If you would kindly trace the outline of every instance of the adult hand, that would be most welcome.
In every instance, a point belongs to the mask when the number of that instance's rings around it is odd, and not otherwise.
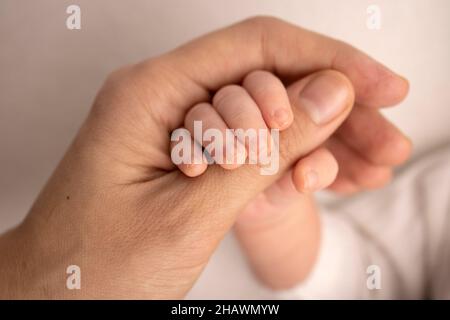
[[[251,199],[264,190],[291,168],[297,160],[322,144],[346,118],[354,102],[353,87],[357,104],[369,107],[393,104],[401,100],[407,89],[407,83],[363,54],[345,44],[307,31],[273,18],[254,18],[203,37],[162,56],[119,70],[111,75],[98,95],[91,112],[74,141],[23,223],[2,237],[0,243],[1,260],[0,293],[1,297],[38,298],[73,297],[88,298],[182,298],[193,284],[220,240],[233,224],[237,215]],[[273,176],[261,176],[256,166],[244,166],[229,173],[216,165],[200,177],[191,179],[179,172],[171,162],[168,150],[170,133],[182,124],[186,111],[195,104],[210,100],[210,93],[227,84],[240,82],[244,75],[257,68],[274,72],[290,85],[289,95],[294,111],[294,124],[280,136],[280,172]],[[320,69],[334,69],[341,72],[329,72],[321,79],[340,91],[340,100],[325,92],[322,96],[312,80],[306,83],[292,81]],[[82,290],[67,290],[65,269],[72,264],[81,266]],[[323,112],[311,116],[299,98],[306,87],[316,93],[309,96]]]

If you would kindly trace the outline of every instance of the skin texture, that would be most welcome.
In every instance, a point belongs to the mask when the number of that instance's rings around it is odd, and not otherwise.
[[[332,133],[347,119],[356,100],[356,108],[372,108],[395,104],[402,100],[408,89],[407,82],[350,46],[272,18],[258,16],[195,40],[164,55],[119,70],[111,74],[98,94],[91,111],[64,157],[43,189],[24,222],[0,238],[0,298],[182,298],[193,285],[220,241],[235,223],[238,216],[243,213],[237,232],[258,274],[265,280],[271,276],[276,255],[261,260],[259,240],[273,248],[275,236],[281,232],[292,233],[299,226],[312,230],[304,239],[280,238],[277,245],[283,258],[291,252],[302,252],[294,257],[296,269],[286,265],[277,271],[293,273],[293,277],[266,282],[275,287],[291,286],[293,281],[304,278],[312,266],[318,247],[319,230],[315,215],[298,216],[298,211],[311,203],[302,199],[288,202],[277,223],[270,223],[278,207],[253,220],[251,202],[270,188],[276,188],[285,175],[303,176],[295,171],[299,160],[331,139],[341,146],[345,141]],[[245,165],[232,171],[213,165],[203,174],[195,178],[187,177],[170,161],[170,132],[183,125],[189,110],[199,103],[214,103],[212,93],[227,85],[240,84],[253,70],[265,70],[277,75],[286,86],[293,117],[293,123],[280,134],[280,172],[275,176],[261,176],[257,165]],[[303,88],[314,81],[309,75],[324,69],[333,69],[337,71],[321,71],[326,85],[332,83],[345,93],[336,106],[339,111],[325,123],[319,125],[313,121],[299,97]],[[377,153],[377,162],[381,157],[384,166],[390,167],[408,156],[397,152],[398,158],[392,159],[390,149],[367,132],[341,132],[348,140],[367,135],[359,141],[373,141],[363,147],[384,149],[390,157]],[[72,264],[80,265],[82,276],[82,290],[67,290],[65,269]],[[408,141],[395,129],[381,125],[379,136],[390,136],[390,144],[407,151]],[[350,157],[373,154],[352,145]],[[250,217],[250,226],[245,227],[245,216]],[[371,158],[367,162],[374,166],[379,164]]]

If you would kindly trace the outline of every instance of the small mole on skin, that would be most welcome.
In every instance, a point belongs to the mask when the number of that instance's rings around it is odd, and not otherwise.
[[[70,196],[66,196],[66,199],[69,200],[70,198]]]

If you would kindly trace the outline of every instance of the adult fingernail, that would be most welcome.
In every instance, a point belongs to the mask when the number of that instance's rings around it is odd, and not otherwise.
[[[346,100],[348,97],[348,88],[341,78],[334,75],[325,74],[323,75],[319,75],[311,80],[303,89],[300,93],[299,101],[301,106],[303,107],[311,119],[318,125],[325,124],[333,119],[342,112],[346,105]]]

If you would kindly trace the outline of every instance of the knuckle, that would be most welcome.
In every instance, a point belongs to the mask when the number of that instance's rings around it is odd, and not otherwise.
[[[385,168],[366,168],[365,170],[361,170],[361,172],[356,175],[355,179],[359,185],[363,186],[370,189],[379,188],[389,183],[391,179],[392,175],[392,171]]]
[[[391,145],[389,150],[395,150],[395,152],[391,154],[393,158],[391,162],[395,165],[399,165],[405,162],[411,155],[413,149],[413,145],[410,139],[409,139],[402,137],[403,138],[396,139],[392,139]]]
[[[260,96],[265,97],[268,92],[270,96],[275,93],[279,93],[279,89],[283,89],[283,93],[286,91],[280,79],[272,73],[268,71],[262,70],[256,70],[251,72],[244,78],[243,82],[243,86],[250,91]]]
[[[260,52],[261,56],[264,61],[265,68],[269,68],[269,69],[273,67],[273,54],[270,49],[270,43],[274,36],[277,37],[279,33],[284,31],[283,28],[286,27],[286,22],[278,18],[270,16],[255,16],[241,22],[243,23],[239,27],[245,30],[241,30],[246,33],[252,34],[254,40],[255,38],[258,43],[254,43],[260,46]]]
[[[243,21],[243,23],[248,24],[251,26],[261,28],[266,28],[270,26],[273,26],[282,22],[282,20],[273,16],[267,15],[257,15],[249,18]]]
[[[103,86],[105,89],[105,87],[109,89],[114,89],[116,90],[121,88],[126,85],[127,79],[129,79],[130,75],[132,72],[132,66],[125,66],[120,68],[113,71],[107,76]]]
[[[200,103],[195,105],[190,109],[188,111],[186,114],[185,119],[185,126],[194,122],[194,121],[202,119],[207,111],[210,107],[210,105],[206,103]]]
[[[95,99],[95,101],[91,109],[91,116],[103,115],[108,112],[116,106],[120,104],[120,102],[128,99],[130,94],[129,89],[130,85],[129,80],[131,67],[127,66],[128,67],[123,67],[112,72],[107,76],[104,82]]]
[[[213,104],[215,108],[220,108],[225,104],[229,103],[232,99],[233,100],[240,95],[244,94],[247,92],[241,86],[232,84],[234,85],[228,85],[223,87],[214,95],[213,100]]]
[[[270,72],[265,70],[255,70],[253,71],[252,71],[245,77],[243,82],[246,83],[251,82],[254,80],[261,78],[266,78],[270,77],[271,78],[275,76]]]
[[[150,96],[157,96],[158,88],[164,85],[163,79],[161,75],[170,74],[161,59],[154,58],[137,64],[133,64],[122,67],[112,72],[107,76],[97,97],[97,101],[96,106],[104,106],[108,107],[126,105],[132,102],[138,104],[145,104]],[[155,83],[161,85],[156,88]]]

